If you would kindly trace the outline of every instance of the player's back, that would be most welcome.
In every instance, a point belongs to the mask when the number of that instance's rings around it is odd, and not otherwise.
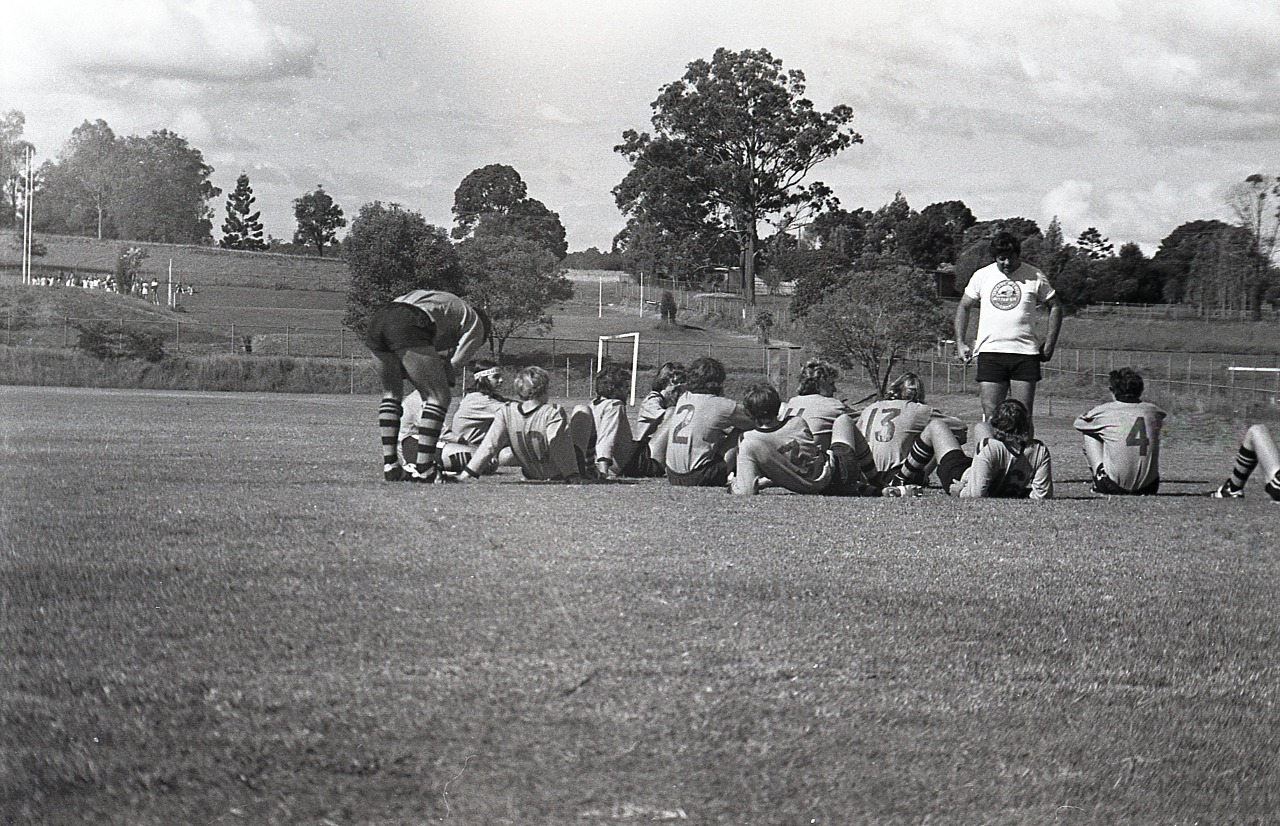
[[[592,415],[596,433],[596,457],[613,459],[633,440],[631,426],[625,410],[625,405],[620,400],[602,397],[598,397],[591,402]]]
[[[454,414],[445,441],[470,445],[479,444],[487,433],[494,419],[508,403],[479,391],[472,391],[464,396]]]
[[[697,470],[723,456],[728,441],[733,433],[754,429],[754,423],[740,403],[720,395],[686,392],[680,398],[671,412],[672,417],[667,429],[667,443],[665,453],[665,463],[669,473],[684,474]]]
[[[878,471],[882,473],[892,472],[905,462],[913,444],[935,413],[934,409],[925,404],[907,400],[886,399],[876,401],[863,410],[859,417],[858,426],[869,444]]]
[[[841,415],[852,413],[852,409],[842,400],[833,397],[815,393],[795,396],[785,403],[782,414],[783,419],[793,416],[802,417],[813,435],[824,450],[830,447],[832,435],[833,422]]]
[[[1038,499],[1051,498],[1053,494],[1051,461],[1048,449],[1042,442],[1033,439],[1021,450],[1014,450],[1001,440],[989,437],[978,441],[972,465],[964,473],[954,493],[961,498],[1029,498]]]
[[[564,478],[565,459],[561,455],[566,447],[571,458],[574,452],[568,428],[568,417],[566,411],[558,405],[550,403],[520,402],[505,405],[501,411],[512,450],[526,478],[534,480],[550,480]],[[576,459],[570,459],[570,466],[576,463]]]
[[[831,472],[826,453],[802,417],[793,416],[771,425],[744,432],[738,447],[737,469],[733,485],[733,493],[748,494],[754,492],[757,480],[763,477],[786,489],[799,493],[815,494],[823,491],[829,485]]]
[[[1097,436],[1103,443],[1103,465],[1107,474],[1116,484],[1129,491],[1139,490],[1159,480],[1159,456],[1162,427],[1167,414],[1157,406],[1148,402],[1129,402],[1113,401],[1098,406],[1078,418],[1074,427],[1087,436]]]

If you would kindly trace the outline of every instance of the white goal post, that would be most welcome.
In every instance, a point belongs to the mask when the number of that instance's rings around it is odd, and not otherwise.
[[[601,368],[608,351],[608,342],[632,338],[631,368],[631,381],[629,406],[634,406],[636,402],[636,391],[640,334],[636,332],[598,337],[598,346],[596,363],[597,370]]]

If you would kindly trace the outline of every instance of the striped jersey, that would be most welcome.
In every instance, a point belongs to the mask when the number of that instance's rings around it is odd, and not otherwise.
[[[795,416],[744,433],[739,443],[735,476],[731,487],[734,494],[752,495],[756,493],[757,480],[766,479],[785,489],[804,494],[817,494],[825,490],[831,482],[832,472],[826,453],[802,417]]]
[[[1043,443],[1033,439],[1018,453],[997,438],[984,438],[979,442],[971,465],[951,491],[960,498],[1018,498],[1047,499],[1053,496],[1052,471],[1049,450]]]
[[[1074,428],[1086,436],[1099,439],[1102,443],[1104,460],[1103,465],[1108,476],[1123,489],[1135,492],[1159,480],[1159,454],[1162,427],[1167,414],[1150,402],[1130,402],[1112,401],[1096,407],[1074,420]]]

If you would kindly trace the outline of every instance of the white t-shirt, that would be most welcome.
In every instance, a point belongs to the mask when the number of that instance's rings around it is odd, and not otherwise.
[[[1040,343],[1034,333],[1035,314],[1037,307],[1055,298],[1056,292],[1042,271],[1024,262],[1011,276],[1005,276],[994,263],[975,272],[965,290],[964,297],[980,301],[980,311],[977,335],[974,348],[975,353],[989,352],[1028,355],[1037,355],[1040,351]]]

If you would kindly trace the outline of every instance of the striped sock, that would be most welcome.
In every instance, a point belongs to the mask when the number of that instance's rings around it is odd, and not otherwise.
[[[1267,484],[1264,489],[1273,500],[1280,501],[1280,470],[1277,470],[1272,479]]]
[[[381,440],[384,464],[397,464],[397,446],[400,424],[403,408],[399,400],[391,398],[383,398],[379,408],[378,424]]]
[[[438,405],[424,401],[418,425],[418,452],[416,464],[419,469],[425,470],[436,465],[435,454],[437,443],[441,434],[447,411]]]
[[[926,444],[921,439],[917,439],[912,446],[907,458],[895,474],[895,483],[905,483],[909,480],[914,480],[923,477],[925,470],[934,457],[934,453],[932,447]]]
[[[1258,464],[1257,453],[1241,444],[1236,456],[1229,483],[1233,489],[1239,490],[1244,487],[1251,474]]]

